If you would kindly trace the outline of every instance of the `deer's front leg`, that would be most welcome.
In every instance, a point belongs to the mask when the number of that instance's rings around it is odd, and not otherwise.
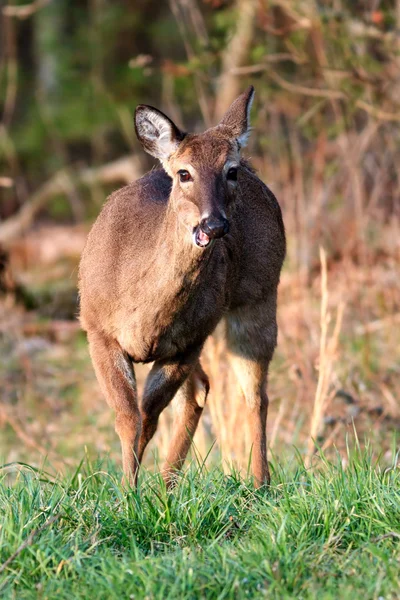
[[[270,481],[267,457],[267,446],[266,427],[268,407],[267,382],[268,367],[276,344],[277,331],[275,318],[271,319],[271,307],[262,305],[243,309],[230,314],[227,319],[227,337],[231,358],[232,365],[246,400],[247,414],[252,444],[252,469],[256,487],[258,487]]]
[[[169,404],[178,390],[193,370],[198,359],[199,351],[172,360],[156,361],[153,366],[146,380],[141,406],[142,428],[139,444],[138,454],[139,462],[141,462],[143,457],[144,452],[149,442],[155,433],[158,425],[158,420],[161,413]]]
[[[121,445],[124,476],[129,483],[136,484],[139,465],[138,458],[138,444],[141,428],[141,418],[138,406],[136,384],[132,362],[116,341],[96,332],[88,332],[89,350],[98,381],[108,403],[115,411],[115,429],[120,439]]]

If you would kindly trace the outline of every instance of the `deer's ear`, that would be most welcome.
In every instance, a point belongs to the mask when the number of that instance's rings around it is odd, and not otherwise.
[[[232,136],[237,139],[238,142],[241,148],[246,145],[250,134],[250,113],[255,91],[253,86],[251,86],[234,101],[220,121],[219,125],[227,128]]]
[[[162,161],[167,159],[178,147],[184,136],[184,135],[170,119],[160,111],[150,106],[144,105],[140,105],[136,108],[135,115],[135,128],[137,136],[144,148],[148,153]]]

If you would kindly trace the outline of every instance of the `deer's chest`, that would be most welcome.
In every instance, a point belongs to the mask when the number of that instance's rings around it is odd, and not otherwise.
[[[212,268],[213,264],[209,265],[207,271],[190,280],[182,279],[181,285],[173,287],[170,282],[155,287],[152,293],[143,298],[139,306],[132,303],[131,310],[127,309],[118,338],[119,343],[135,362],[151,362],[156,360],[171,359],[200,347],[215,328],[227,307],[226,282],[227,274],[224,261],[219,261],[218,269]]]

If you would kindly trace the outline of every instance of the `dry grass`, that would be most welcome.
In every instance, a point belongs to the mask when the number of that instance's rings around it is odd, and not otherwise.
[[[344,307],[344,303],[340,302],[337,312],[336,320],[333,331],[329,338],[329,330],[331,319],[331,314],[328,310],[328,281],[326,255],[325,251],[321,247],[320,251],[321,271],[321,310],[320,325],[321,329],[320,338],[320,345],[318,371],[318,380],[310,426],[310,437],[308,445],[307,464],[310,464],[315,445],[314,441],[317,437],[320,427],[322,419],[328,407],[328,403],[332,399],[333,393],[329,394],[329,389],[335,357],[338,348],[339,336],[343,317]]]

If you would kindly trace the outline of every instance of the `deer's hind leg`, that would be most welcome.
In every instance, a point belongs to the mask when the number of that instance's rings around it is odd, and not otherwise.
[[[227,341],[231,356],[231,362],[246,400],[247,415],[252,443],[252,470],[256,487],[270,482],[270,478],[267,457],[267,446],[266,427],[268,407],[267,382],[268,368],[276,345],[277,329],[274,311],[271,311],[271,305],[258,305],[254,307],[249,307],[230,313],[227,318]]]
[[[121,445],[124,476],[129,483],[136,485],[139,465],[138,458],[138,445],[141,429],[141,417],[138,406],[136,383],[133,366],[129,356],[124,352],[116,341],[96,332],[89,332],[88,337],[90,354],[99,384],[110,407],[115,410],[115,429],[120,439]]]
[[[184,382],[178,391],[174,400],[175,408],[174,434],[169,446],[168,454],[163,469],[163,476],[168,486],[173,484],[177,473],[182,467],[187,455],[205,405],[209,389],[209,380],[198,361],[194,369]]]

